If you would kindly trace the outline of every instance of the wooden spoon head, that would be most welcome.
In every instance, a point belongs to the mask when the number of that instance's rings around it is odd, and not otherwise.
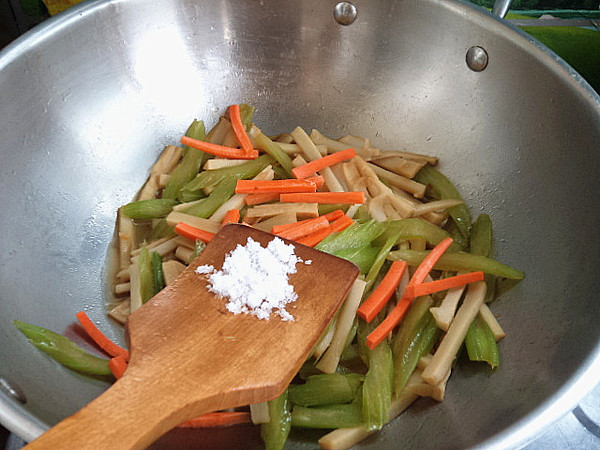
[[[166,379],[173,388],[172,396],[189,405],[190,415],[269,400],[281,394],[310,354],[317,341],[335,314],[359,273],[359,269],[350,262],[290,241],[285,242],[294,245],[296,254],[304,261],[312,260],[311,265],[297,263],[297,273],[290,275],[290,282],[298,295],[298,300],[286,308],[294,317],[295,321],[283,321],[274,315],[268,321],[246,314],[235,315],[226,309],[226,300],[209,291],[207,277],[194,272],[198,266],[208,264],[220,270],[227,254],[239,244],[245,245],[250,237],[265,247],[275,236],[243,225],[228,225],[221,230],[179,278],[130,316],[128,324],[131,358],[126,376],[146,380]],[[210,407],[195,411],[193,405],[197,402],[206,402],[207,397],[211,398]]]

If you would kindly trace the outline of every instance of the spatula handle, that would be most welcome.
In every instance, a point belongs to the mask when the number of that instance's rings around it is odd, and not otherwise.
[[[141,449],[146,448],[162,435],[185,420],[210,411],[211,402],[206,402],[206,408],[196,402],[192,405],[176,405],[166,387],[162,383],[161,377],[142,381],[126,374],[104,393],[78,412],[56,425],[26,447],[30,449],[76,449],[80,450],[115,449]]]

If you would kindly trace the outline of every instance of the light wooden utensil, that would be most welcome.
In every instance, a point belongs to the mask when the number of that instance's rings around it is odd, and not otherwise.
[[[127,326],[131,356],[129,366],[124,376],[103,394],[77,413],[61,422],[28,446],[33,449],[132,449],[145,448],[163,434],[184,421],[209,412],[271,400],[283,392],[306,359],[342,302],[358,274],[358,268],[350,262],[298,244],[294,244],[296,253],[303,261],[312,260],[310,265],[299,263],[297,273],[290,276],[290,282],[299,296],[298,300],[286,307],[296,320],[285,322],[274,316],[268,321],[244,314],[234,315],[225,309],[225,300],[208,291],[206,277],[194,272],[199,265],[210,264],[220,270],[227,253],[251,237],[264,246],[273,239],[273,235],[242,225],[228,225],[221,230],[179,278],[130,316]]]

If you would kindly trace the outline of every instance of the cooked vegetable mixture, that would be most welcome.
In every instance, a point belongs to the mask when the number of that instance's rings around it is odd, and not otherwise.
[[[442,401],[453,364],[464,342],[469,359],[486,363],[494,370],[501,363],[498,342],[505,334],[487,304],[524,278],[524,273],[494,259],[494,241],[491,218],[482,213],[475,221],[454,184],[437,169],[438,157],[399,151],[381,151],[367,138],[350,135],[334,140],[313,129],[309,136],[300,126],[290,132],[268,137],[253,122],[254,108],[244,104],[232,106],[208,134],[202,121],[194,120],[181,141],[184,146],[169,145],[158,158],[136,200],[120,208],[117,219],[119,267],[113,284],[118,302],[109,306],[109,316],[124,325],[129,315],[172,282],[224,225],[240,222],[354,262],[362,270],[341,308],[291,385],[280,398],[234,411],[215,412],[184,423],[184,427],[228,426],[250,421],[261,426],[261,435],[268,449],[282,449],[292,426],[331,430],[318,441],[326,449],[348,449],[392,420],[421,395]],[[16,321],[17,327],[37,346],[68,368],[91,375],[120,377],[127,369],[128,351],[111,342],[83,312],[76,315],[83,327],[111,359],[94,357],[68,339],[43,328]]]

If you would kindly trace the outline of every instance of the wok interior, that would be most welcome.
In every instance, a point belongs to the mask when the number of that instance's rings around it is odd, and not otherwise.
[[[549,409],[556,391],[572,384],[598,357],[600,305],[597,299],[600,248],[594,232],[598,222],[600,115],[599,99],[574,79],[568,69],[515,32],[467,4],[429,0],[357,2],[358,20],[345,28],[332,19],[333,1],[184,1],[146,2],[134,0],[91,3],[48,25],[3,53],[0,65],[0,134],[4,140],[0,158],[2,203],[0,257],[1,376],[18,384],[29,400],[22,410],[2,392],[2,421],[27,439],[79,409],[109,386],[106,382],[85,378],[60,367],[25,341],[11,323],[16,318],[74,336],[73,315],[84,308],[114,339],[124,341],[121,328],[105,318],[105,302],[109,294],[105,265],[117,208],[132,199],[164,145],[175,143],[195,116],[213,125],[227,105],[245,101],[257,107],[256,122],[268,133],[291,131],[297,124],[336,137],[349,133],[369,136],[378,147],[439,155],[442,171],[455,181],[474,213],[489,212],[495,223],[498,259],[527,272],[526,280],[491,306],[509,336],[501,344],[502,365],[496,373],[462,360],[453,373],[444,403],[421,400],[383,432],[365,442],[365,447],[450,448],[472,446],[496,436],[531,413]],[[234,446],[226,430],[169,435],[160,444],[191,443]],[[490,65],[482,72],[472,72],[465,63],[465,54],[473,44],[486,49]],[[261,445],[256,431],[246,427],[238,446]],[[315,433],[291,434],[299,446]]]

